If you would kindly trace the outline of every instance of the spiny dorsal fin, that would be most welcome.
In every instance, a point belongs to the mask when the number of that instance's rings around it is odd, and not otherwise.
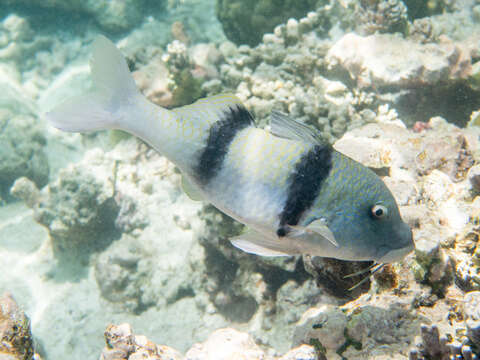
[[[318,131],[295,120],[286,114],[274,110],[271,114],[271,122],[270,124],[271,128],[270,132],[274,135],[278,137],[297,141],[308,142],[314,144],[325,144],[321,137]]]

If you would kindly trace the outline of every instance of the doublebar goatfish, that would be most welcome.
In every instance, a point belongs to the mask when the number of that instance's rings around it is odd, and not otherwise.
[[[401,219],[397,205],[391,193],[373,171],[337,151],[322,141],[316,131],[278,112],[272,112],[270,131],[256,127],[252,116],[235,95],[225,94],[204,98],[190,105],[168,110],[151,103],[138,91],[123,56],[111,41],[100,36],[93,44],[93,57],[90,65],[94,88],[88,93],[65,102],[45,115],[54,126],[65,131],[80,132],[104,129],[121,129],[139,137],[168,158],[181,170],[184,189],[190,197],[207,201],[228,215],[249,227],[247,232],[230,240],[233,245],[247,252],[265,256],[277,256],[307,254],[346,260],[373,261],[384,263],[399,261],[414,248],[411,229]]]

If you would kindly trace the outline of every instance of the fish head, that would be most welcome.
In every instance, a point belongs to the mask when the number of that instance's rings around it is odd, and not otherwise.
[[[344,182],[338,181],[334,184],[335,200],[329,212],[329,228],[338,244],[337,252],[334,257],[346,260],[363,261],[375,261],[379,263],[390,263],[399,261],[414,249],[414,245],[411,228],[402,219],[396,202],[391,192],[380,178],[369,169],[355,162],[354,169],[354,175],[349,180]]]

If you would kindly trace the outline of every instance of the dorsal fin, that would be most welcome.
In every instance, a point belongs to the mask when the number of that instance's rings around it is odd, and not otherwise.
[[[322,144],[326,143],[322,139],[320,133],[316,130],[310,127],[295,120],[286,114],[274,110],[271,114],[271,122],[270,124],[271,128],[270,132],[277,137],[298,141],[306,142],[314,144]]]

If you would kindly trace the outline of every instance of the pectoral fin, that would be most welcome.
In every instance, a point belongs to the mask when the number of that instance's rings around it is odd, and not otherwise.
[[[289,256],[299,254],[289,243],[288,239],[271,239],[260,233],[249,229],[248,231],[234,238],[230,239],[231,243],[236,247],[246,252],[263,256]]]
[[[334,235],[327,225],[324,219],[317,219],[309,224],[305,227],[299,226],[289,226],[296,232],[291,235],[292,237],[299,236],[306,234],[316,234],[323,238],[329,242],[336,247],[339,247],[339,245],[335,239]]]

